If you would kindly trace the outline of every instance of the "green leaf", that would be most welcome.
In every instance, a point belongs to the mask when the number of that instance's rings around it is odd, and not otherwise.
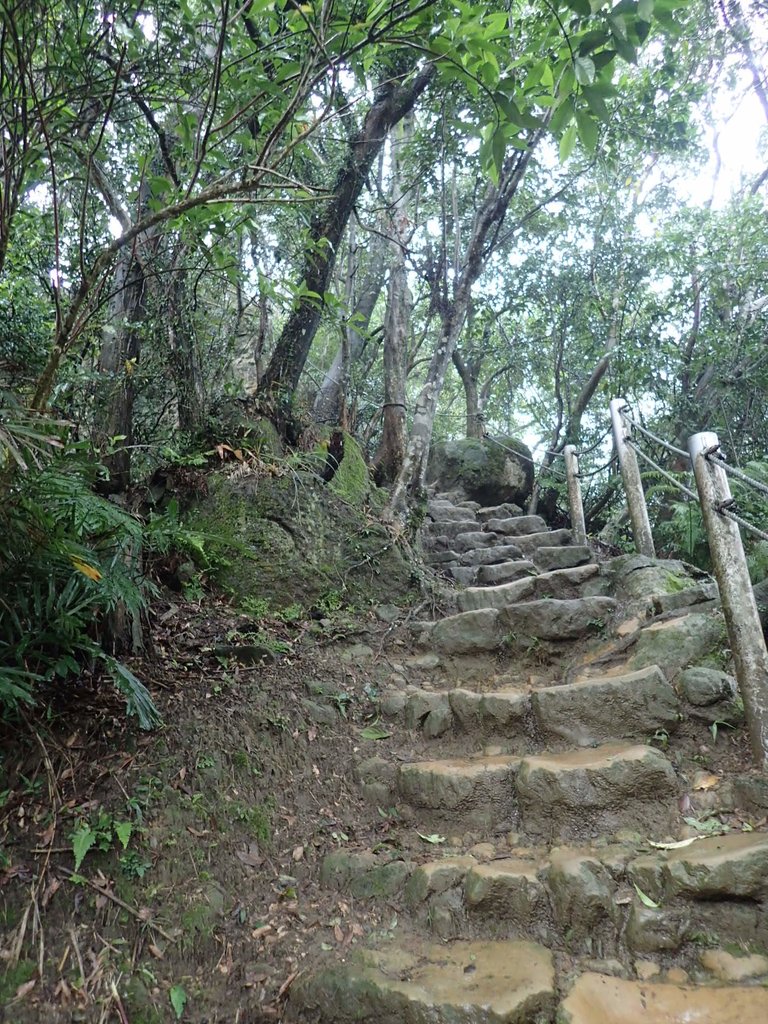
[[[638,5],[638,14],[639,18],[649,23],[653,15],[654,5],[654,0],[639,0]]]
[[[114,830],[117,837],[123,848],[126,849],[131,837],[133,826],[132,822],[125,820],[124,821],[114,822]]]
[[[637,884],[633,884],[638,896],[643,904],[650,909],[659,909],[660,905],[640,889]]]
[[[564,163],[570,156],[574,150],[577,139],[577,126],[573,122],[565,131],[560,141],[559,152],[560,163]]]
[[[169,998],[177,1020],[181,1020],[188,998],[186,992],[183,986],[177,984],[172,987],[169,992]]]
[[[550,128],[553,134],[557,137],[565,128],[574,117],[574,108],[572,100],[569,98],[559,105],[553,116],[550,124]]]
[[[589,107],[596,116],[602,120],[607,121],[609,117],[609,111],[604,100],[597,90],[591,87],[584,87],[582,91],[583,95],[586,100]]]
[[[88,824],[84,824],[78,829],[73,832],[71,837],[72,843],[72,848],[75,860],[75,872],[78,871],[85,857],[89,851],[95,844],[97,837]]]
[[[598,140],[598,130],[597,123],[587,111],[581,110],[576,112],[576,120],[578,135],[584,147],[590,154],[595,152]]]
[[[438,845],[446,842],[446,838],[436,833],[428,835],[417,833],[418,836],[424,841],[430,844],[434,845]]]
[[[589,0],[566,0],[567,6],[578,14],[587,17],[592,13]]]
[[[578,56],[574,58],[574,67],[576,79],[581,86],[589,86],[594,82],[596,69],[593,61],[590,57],[584,56]]]
[[[361,738],[369,740],[379,740],[389,738],[392,734],[381,726],[372,725],[363,729],[360,734]]]
[[[163,723],[161,717],[154,704],[148,691],[144,685],[125,665],[110,656],[106,656],[104,660],[117,687],[126,699],[126,711],[129,716],[136,714],[141,730],[150,730]]]

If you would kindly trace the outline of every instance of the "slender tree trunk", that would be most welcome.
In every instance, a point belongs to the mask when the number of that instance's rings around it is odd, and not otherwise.
[[[328,288],[340,243],[350,215],[365,185],[367,177],[392,127],[408,114],[435,74],[431,63],[410,77],[404,75],[379,87],[359,133],[351,140],[345,161],[337,177],[333,198],[313,221],[302,277],[304,295],[297,302],[282,331],[266,371],[259,384],[258,394],[267,406],[275,410],[278,419],[287,423],[289,409],[321,317],[323,297]]]
[[[406,121],[393,134],[391,151],[392,163],[391,194],[392,199],[391,238],[392,257],[390,267],[387,307],[384,328],[383,348],[384,398],[382,409],[383,425],[381,441],[374,462],[377,483],[391,483],[396,479],[404,459],[407,440],[407,421],[406,390],[408,355],[407,349],[413,301],[408,285],[406,256],[413,229],[408,214],[408,196],[402,181],[402,151],[410,133]]]
[[[102,446],[109,449],[103,460],[109,472],[109,481],[102,486],[110,493],[124,492],[130,484],[130,466],[133,435],[134,374],[140,357],[142,324],[146,311],[146,283],[142,266],[131,250],[122,250],[116,266],[113,295],[110,302],[108,320],[103,329],[99,367],[100,379],[96,406],[95,433]]]
[[[466,411],[466,438],[482,439],[484,429],[476,369],[473,361],[465,361],[458,348],[453,351],[452,360],[464,387]]]
[[[416,403],[411,434],[402,467],[392,491],[386,512],[391,517],[402,513],[410,499],[418,500],[423,493],[428,459],[437,405],[453,353],[468,313],[473,287],[484,267],[510,203],[520,184],[542,133],[538,131],[531,140],[528,151],[516,153],[506,158],[497,186],[490,186],[484,201],[476,213],[461,274],[455,282],[453,295],[443,316],[439,340],[431,360],[426,379]]]
[[[171,354],[171,364],[177,392],[177,403],[179,427],[183,433],[193,436],[200,434],[205,422],[206,406],[202,364],[193,317],[192,299],[190,295],[186,271],[179,264],[184,255],[184,247],[174,258],[174,267],[167,295],[168,335]]]
[[[373,312],[384,285],[385,273],[383,251],[380,247],[374,254],[374,262],[366,273],[356,302],[346,328],[350,368],[358,360],[366,346],[367,334]],[[344,389],[344,346],[340,344],[333,361],[325,376],[315,399],[313,410],[313,419],[318,423],[334,425],[341,423],[341,400]]]

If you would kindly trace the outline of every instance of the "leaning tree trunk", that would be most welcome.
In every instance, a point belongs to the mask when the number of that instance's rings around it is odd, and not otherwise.
[[[417,500],[423,495],[428,458],[438,400],[442,391],[447,370],[469,310],[473,286],[483,270],[509,205],[521,182],[536,146],[542,135],[540,130],[532,137],[528,150],[514,154],[505,160],[498,185],[489,187],[486,197],[475,217],[462,270],[455,284],[452,298],[442,318],[440,337],[430,363],[426,379],[415,405],[411,434],[402,467],[394,486],[386,510],[387,516],[392,517],[404,512],[409,500]]]
[[[403,75],[394,83],[389,81],[377,89],[374,101],[365,118],[361,130],[350,141],[346,158],[337,176],[332,199],[313,220],[302,276],[304,294],[296,303],[281,333],[269,364],[260,382],[257,394],[282,425],[288,424],[290,406],[307,359],[322,314],[322,296],[327,292],[339,246],[350,215],[365,186],[366,180],[391,128],[410,112],[434,75],[434,64],[429,64],[410,77]]]

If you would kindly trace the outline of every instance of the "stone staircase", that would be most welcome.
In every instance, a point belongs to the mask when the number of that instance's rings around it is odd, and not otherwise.
[[[321,882],[355,900],[391,902],[401,908],[398,935],[372,941],[296,981],[287,1016],[300,1022],[396,1024],[766,1024],[768,1013],[768,779],[750,771],[704,772],[701,740],[740,720],[731,679],[711,662],[721,657],[725,638],[712,584],[681,565],[628,556],[597,566],[588,548],[572,545],[569,530],[548,531],[539,516],[524,516],[513,505],[487,509],[439,498],[431,502],[424,538],[431,564],[461,584],[454,614],[415,627],[416,640],[428,653],[412,660],[423,677],[416,685],[397,672],[381,697],[381,711],[395,738],[391,757],[368,757],[358,765],[362,795],[376,807],[396,807],[409,841],[372,850],[343,849],[326,857]]]

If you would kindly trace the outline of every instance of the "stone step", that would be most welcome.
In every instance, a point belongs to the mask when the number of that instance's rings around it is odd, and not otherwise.
[[[464,587],[475,585],[478,571],[476,567],[472,566],[453,565],[449,565],[447,572],[457,583]]]
[[[554,547],[571,544],[572,535],[570,529],[559,529],[515,537],[515,542],[521,549],[526,557],[530,557],[540,547]]]
[[[611,740],[646,739],[660,730],[671,734],[681,721],[680,702],[674,689],[656,665],[635,672],[586,679],[575,683],[539,687],[530,692],[516,688],[477,691],[462,687],[439,691],[413,687],[383,691],[379,710],[386,718],[400,718],[407,729],[421,729],[427,739],[441,737],[453,729],[480,736],[523,740],[529,749],[534,737],[580,747],[591,746]]]
[[[329,1024],[470,1024],[547,1024],[554,1019],[557,1000],[553,959],[549,950],[530,942],[457,941],[449,946],[398,937],[397,947],[355,952],[344,962],[338,961],[314,973],[299,976],[291,987],[288,1020]]]
[[[673,767],[660,752],[650,746],[618,744],[530,756],[522,758],[515,780],[518,804],[523,828],[530,836],[550,842],[560,842],[614,832],[623,828],[645,830],[647,834],[666,835],[678,821],[676,802],[680,788]]]
[[[496,506],[482,507],[477,510],[477,517],[481,522],[485,522],[490,519],[521,517],[523,513],[519,506],[509,503],[504,503]]]
[[[493,587],[482,587],[470,588],[458,595],[458,606],[461,611],[467,611],[485,607],[501,608],[509,604],[513,604],[529,599],[553,598],[558,599],[573,599],[581,596],[581,587],[588,581],[599,575],[599,566],[592,564],[571,568],[567,568],[535,575],[526,575],[511,582]]]
[[[459,533],[453,539],[452,547],[460,553],[465,553],[474,549],[492,547],[495,543],[497,538],[495,533],[476,530],[472,530]]]
[[[495,532],[501,535],[516,536],[545,533],[548,529],[546,524],[540,516],[534,515],[522,516],[485,519],[485,529]]]
[[[503,561],[496,564],[479,566],[477,570],[476,581],[478,585],[496,585],[516,580],[531,575],[535,575],[537,571],[533,562],[521,558],[515,561]]]
[[[563,740],[570,744],[583,747],[610,740],[652,737],[657,730],[672,732],[679,724],[680,704],[674,689],[656,665],[633,672],[611,677],[597,677],[579,682],[537,689],[532,696],[532,706],[539,733],[543,739]]]
[[[399,797],[412,807],[434,811],[453,820],[484,827],[498,827],[500,822],[508,822],[511,828],[516,815],[516,802],[513,780],[520,763],[520,757],[502,755],[490,757],[460,758],[404,764],[398,768],[396,787]]]
[[[758,987],[698,985],[633,981],[591,972],[580,975],[559,1008],[557,1024],[762,1024],[768,1020],[768,989]]]
[[[747,840],[742,844],[734,843],[726,853],[718,845],[722,837],[707,837],[694,842],[699,853],[687,852],[687,886],[656,909],[644,905],[634,885],[648,898],[654,890],[652,876],[665,870],[664,852],[638,853],[643,845],[638,838],[606,845],[518,848],[509,855],[495,856],[493,844],[488,852],[476,846],[477,856],[453,854],[443,859],[415,865],[403,889],[407,905],[444,942],[463,936],[469,922],[472,932],[495,938],[529,938],[570,953],[602,957],[621,955],[622,950],[641,955],[693,949],[705,938],[707,947],[717,942],[765,947],[768,930],[764,903],[768,834],[751,834],[726,838]],[[712,894],[711,866],[718,862],[717,900]],[[768,975],[768,958],[752,966]],[[741,886],[741,873],[744,868],[751,881]],[[664,902],[663,891],[658,890],[655,898]]]
[[[523,558],[523,554],[518,546],[509,544],[496,544],[490,547],[482,548],[472,548],[460,554],[461,565],[471,565],[475,566],[492,565]]]
[[[533,554],[532,558],[540,571],[544,573],[559,569],[561,570],[585,565],[593,561],[591,549],[586,545],[569,545],[563,546],[545,546],[537,548]]]
[[[478,530],[478,525],[476,520],[467,518],[461,520],[433,521],[427,520],[424,524],[424,531],[429,539],[433,541],[442,538],[453,538],[460,534]]]
[[[432,499],[427,503],[427,513],[428,517],[435,521],[447,521],[466,520],[471,517],[471,510],[464,506],[458,506],[449,501]]]
[[[618,606],[613,598],[596,596],[568,600],[548,599],[531,600],[507,605],[499,611],[499,627],[519,640],[528,637],[547,640],[560,641],[576,639],[601,632],[611,620]],[[481,614],[477,611],[463,614]]]

